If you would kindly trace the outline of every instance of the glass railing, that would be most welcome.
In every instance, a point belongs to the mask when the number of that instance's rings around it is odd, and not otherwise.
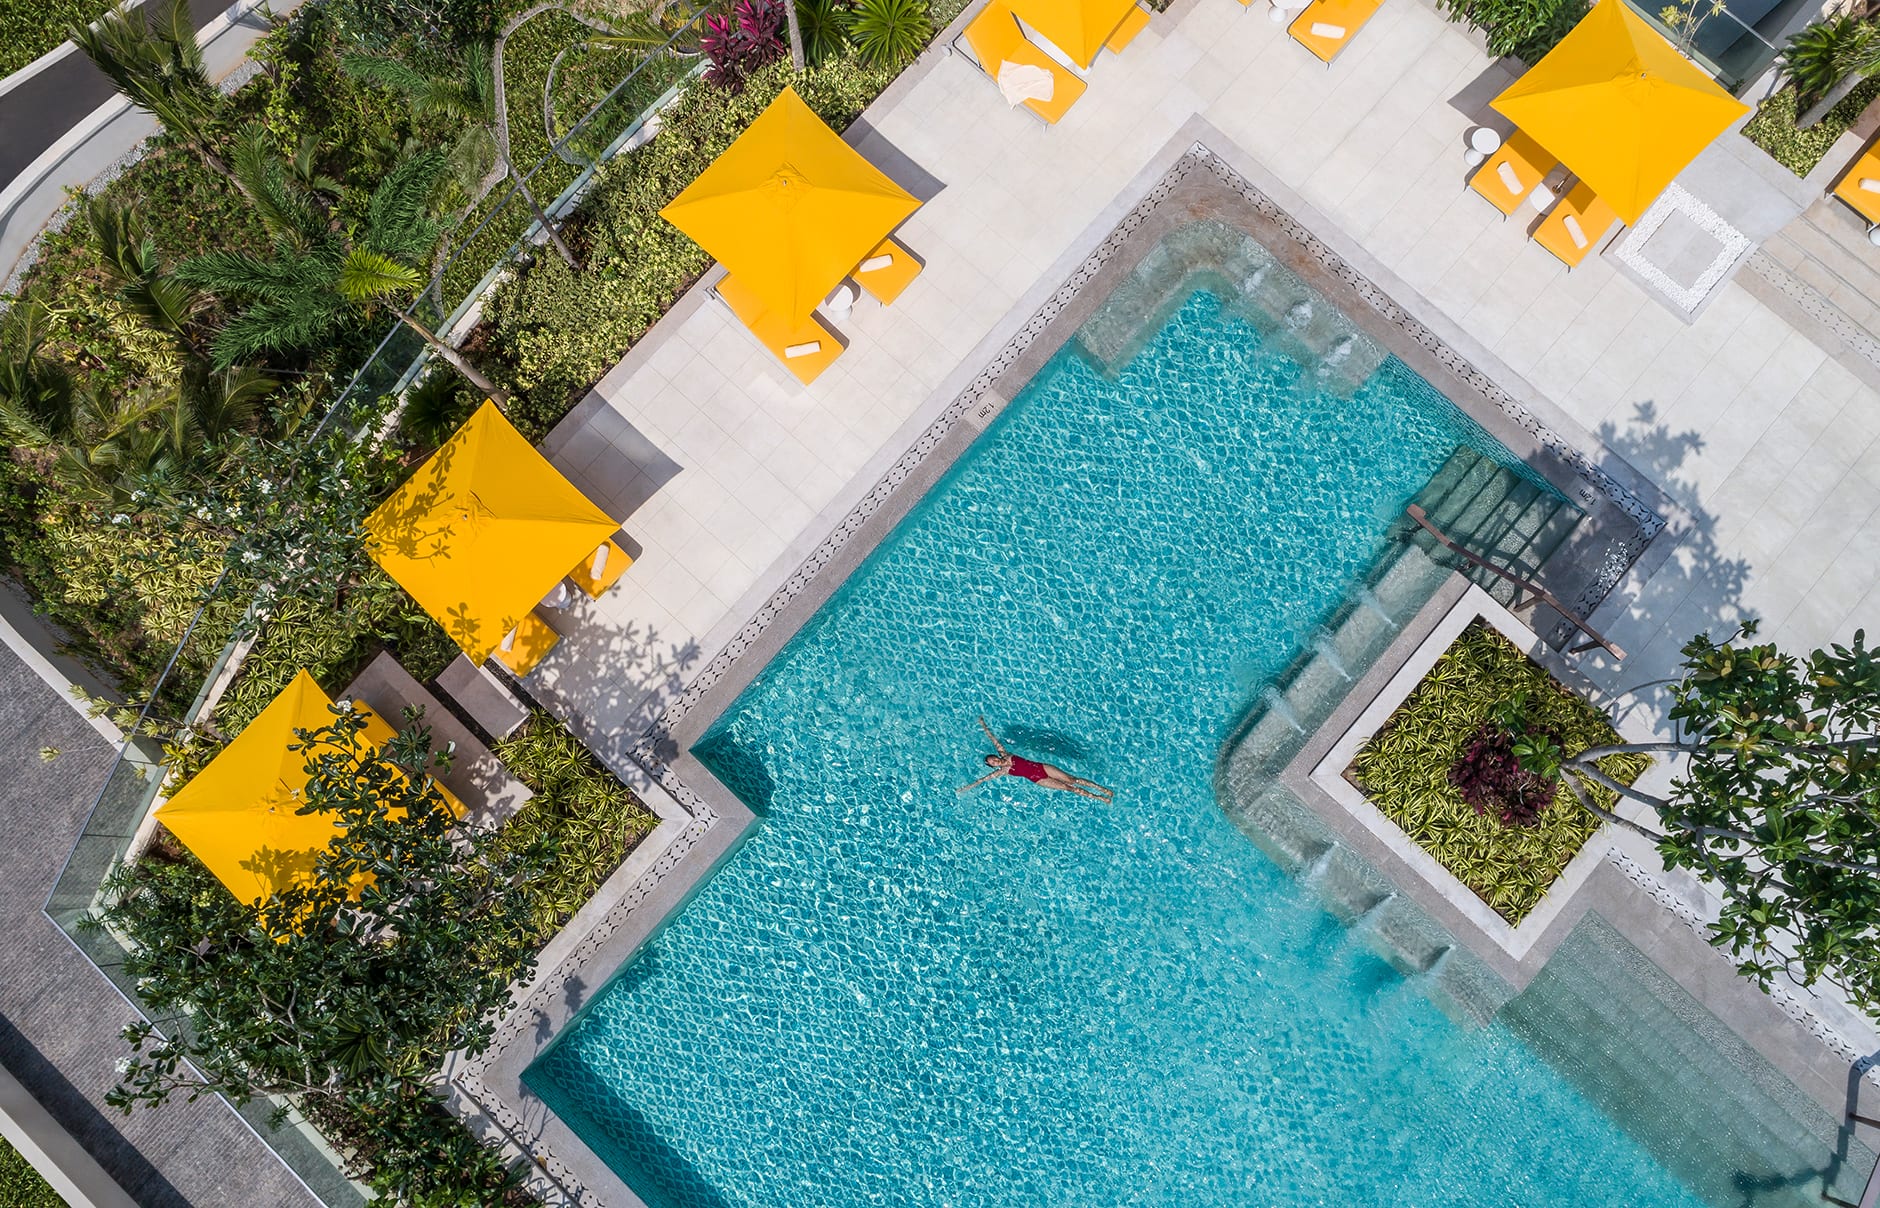
[[[82,924],[100,907],[102,885],[137,845],[164,777],[162,733],[173,733],[203,721],[247,650],[238,622],[252,603],[253,580],[226,572],[202,603],[134,720],[123,718],[128,735],[44,907],[47,915],[126,997],[138,1004],[137,987],[123,970],[126,950],[118,935]],[[406,312],[432,330],[446,333],[473,314],[488,289],[521,257],[538,255],[545,236],[523,187],[550,217],[565,217],[603,164],[649,136],[649,121],[703,65],[698,53],[703,21],[712,8],[684,13],[669,38],[638,53],[633,69],[561,134],[527,171],[499,186],[451,235],[451,252],[429,286]],[[429,360],[426,346],[403,322],[394,322],[369,358],[302,439],[310,442],[374,430]],[[277,1128],[268,1119],[282,1104],[258,1100],[235,1109],[316,1195],[333,1208],[352,1208],[369,1198],[364,1189],[344,1178],[337,1158],[319,1135],[292,1116]],[[164,1029],[188,1026],[181,1020],[153,1020]]]
[[[1627,0],[1633,9],[1734,94],[1762,76],[1781,53],[1775,40],[1809,0],[1782,0],[1748,20],[1729,5],[1751,2],[1755,0],[1727,0],[1720,6],[1709,0],[1690,0],[1654,5],[1648,0]]]

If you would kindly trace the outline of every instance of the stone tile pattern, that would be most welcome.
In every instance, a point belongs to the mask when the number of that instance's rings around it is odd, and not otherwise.
[[[115,1062],[130,1051],[117,1035],[137,1014],[43,913],[42,907],[116,754],[98,733],[11,652],[0,647],[0,810],[0,829],[8,835],[0,884],[0,1060],[138,1203],[155,1208],[253,1208],[315,1208],[318,1202],[221,1099],[174,1103],[124,1116],[102,1099],[117,1080]],[[42,759],[41,749],[57,750],[53,759]]]

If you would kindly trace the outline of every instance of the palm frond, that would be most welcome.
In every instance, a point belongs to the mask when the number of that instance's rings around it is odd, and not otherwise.
[[[188,260],[179,265],[175,275],[185,282],[228,297],[282,300],[290,301],[322,286],[329,277],[318,249],[312,253],[265,259],[246,252],[214,251]]]
[[[300,350],[315,345],[328,334],[344,315],[346,310],[344,302],[325,290],[295,299],[275,299],[258,302],[230,320],[211,341],[212,359],[217,368],[226,369],[240,362],[252,362],[274,353]]]
[[[429,216],[431,199],[448,165],[447,158],[440,150],[431,149],[416,154],[397,165],[375,191],[369,203],[363,241],[368,247],[392,257],[414,259],[424,254],[436,239],[436,228]]]
[[[174,274],[160,274],[125,286],[120,292],[120,298],[131,311],[156,328],[179,335],[183,334],[205,307],[206,300],[201,292],[180,280]]]
[[[114,204],[101,196],[93,196],[85,203],[85,218],[106,269],[123,284],[140,282],[159,270],[160,262],[154,241],[149,237],[140,217],[131,208]]]
[[[350,250],[340,266],[336,286],[341,297],[358,304],[380,301],[395,295],[415,291],[425,280],[419,271],[370,248],[358,247]]]
[[[244,188],[267,233],[276,243],[304,247],[321,237],[327,230],[324,216],[308,197],[289,182],[284,162],[268,147],[266,131],[256,122],[244,128],[237,137],[231,166],[235,178]]]
[[[229,369],[207,372],[185,382],[184,392],[190,432],[199,442],[210,443],[251,427],[263,401],[278,385],[277,380],[266,372],[250,366],[238,366]]]

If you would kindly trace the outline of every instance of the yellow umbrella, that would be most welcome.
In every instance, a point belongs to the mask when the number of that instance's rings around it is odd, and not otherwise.
[[[1748,108],[1729,95],[1620,0],[1601,0],[1549,54],[1492,102],[1492,106],[1553,154],[1630,224],[1634,222],[1686,165]]]
[[[366,547],[371,556],[442,626],[473,661],[487,660],[505,637],[556,584],[620,527],[562,476],[507,420],[492,403],[487,402],[366,521]]]
[[[1011,0],[1010,7],[1022,20],[1075,60],[1078,65],[1087,69],[1138,0]],[[989,66],[997,73],[995,64]]]
[[[308,777],[305,752],[288,750],[301,742],[295,731],[320,729],[333,724],[332,701],[304,669],[249,725],[157,812],[156,817],[205,864],[240,901],[257,906],[273,893],[310,879],[315,861],[339,831],[329,814],[297,814]],[[377,747],[393,737],[393,730],[381,718],[362,709],[367,722],[361,737]]]
[[[799,323],[920,203],[846,144],[788,87],[699,177],[661,211],[661,215],[710,253],[772,312]]]

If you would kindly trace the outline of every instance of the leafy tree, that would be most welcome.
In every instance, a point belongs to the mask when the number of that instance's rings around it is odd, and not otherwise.
[[[151,115],[172,136],[195,153],[210,169],[233,181],[231,167],[215,150],[211,129],[224,104],[222,96],[208,76],[186,0],[169,0],[153,6],[151,11],[112,9],[92,25],[72,25],[67,35],[136,107]]]
[[[414,116],[441,116],[467,124],[450,156],[461,177],[481,177],[492,159],[502,170],[475,191],[478,196],[504,175],[512,179],[539,224],[569,268],[579,268],[574,255],[511,160],[503,106],[489,48],[480,42],[467,47],[448,74],[425,74],[398,58],[353,54],[342,60],[344,69],[355,78],[400,92],[408,98]]]
[[[437,354],[492,399],[503,403],[508,395],[400,304],[422,288],[425,276],[409,263],[424,256],[436,238],[429,200],[446,165],[442,152],[424,152],[399,163],[373,193],[362,223],[342,231],[316,195],[291,183],[282,162],[247,149],[239,152],[239,170],[253,190],[257,212],[273,241],[270,258],[237,251],[214,251],[185,262],[177,271],[184,281],[246,304],[211,341],[212,356],[221,366],[315,346],[361,310],[380,305],[399,307],[398,318]]]
[[[1683,676],[1670,686],[1672,736],[1662,741],[1595,747],[1568,758],[1541,742],[1530,748],[1530,768],[1555,775],[1593,813],[1654,840],[1668,868],[1687,868],[1707,879],[1724,900],[1721,916],[1712,926],[1712,943],[1732,954],[1743,972],[1767,987],[1782,972],[1804,985],[1829,978],[1869,1011],[1880,1007],[1880,665],[1858,631],[1850,646],[1836,644],[1797,658],[1769,644],[1749,644],[1757,624],[1749,620],[1722,644],[1700,634],[1683,647]],[[1665,795],[1650,793],[1614,780],[1594,763],[1603,756],[1634,751],[1681,759],[1683,769]],[[1649,809],[1649,825],[1603,809],[1584,791],[1581,776]]]
[[[125,967],[161,1024],[137,1022],[124,1031],[134,1050],[107,1101],[124,1110],[217,1092],[243,1103],[262,1095],[289,1095],[315,1120],[341,1119],[375,1166],[374,1184],[413,1203],[495,1202],[508,1179],[498,1159],[437,1111],[426,1084],[446,1052],[486,1048],[511,981],[531,971],[535,938],[525,886],[550,868],[549,847],[500,842],[495,831],[460,822],[430,779],[439,765],[426,728],[415,723],[377,752],[362,743],[363,717],[342,702],[329,725],[300,733],[308,779],[299,813],[330,815],[340,830],[309,876],[252,907],[236,901],[194,860],[150,858],[117,874],[107,887],[107,904],[90,925],[116,928],[131,941]]]

